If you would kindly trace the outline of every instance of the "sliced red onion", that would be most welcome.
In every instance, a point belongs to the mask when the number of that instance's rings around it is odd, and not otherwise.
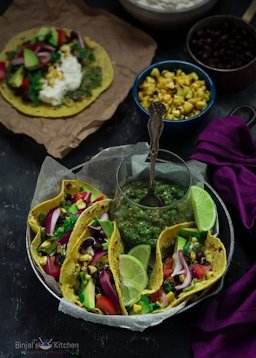
[[[105,254],[106,256],[106,251],[97,251],[94,255],[90,263],[90,265],[95,265]]]
[[[177,290],[180,290],[189,286],[192,280],[192,275],[185,259],[183,255],[183,251],[179,249],[178,254],[180,258],[181,263],[183,266],[185,270],[185,274],[186,276],[184,282],[182,284],[175,286],[176,291]]]
[[[169,301],[166,294],[162,288],[159,290],[160,296],[160,306],[163,308],[167,307],[169,303]]]
[[[105,294],[112,302],[115,306],[119,306],[119,302],[115,291],[114,290],[109,277],[108,273],[104,270],[100,272],[99,276],[99,280],[103,290]]]
[[[88,192],[84,198],[84,200],[88,206],[90,203],[92,193],[90,192]]]
[[[179,272],[183,270],[183,267],[180,259],[180,257],[177,252],[173,254],[174,264],[174,270],[171,275],[171,277],[173,277],[179,274],[181,273]]]
[[[50,61],[51,57],[51,53],[49,52],[44,51],[46,52],[41,52],[37,53],[37,55],[39,58],[42,65],[44,65],[48,63]]]
[[[67,231],[58,241],[59,244],[64,245],[68,243],[70,236],[72,232],[72,229],[71,229]]]
[[[60,215],[60,207],[53,209],[47,214],[45,224],[45,233],[48,235],[52,235],[58,219]]]
[[[45,44],[46,45],[43,45],[42,49],[45,50],[52,51],[50,52],[55,51],[55,48],[53,46]],[[39,52],[41,50],[40,48]]]
[[[104,221],[109,220],[109,214],[107,213],[103,213],[100,218],[100,220]]]
[[[101,229],[101,226],[96,226],[88,225],[87,228],[92,229],[98,231],[102,230]]]
[[[49,276],[51,271],[49,256],[47,256],[47,261],[45,267],[44,265],[44,270]]]
[[[78,41],[82,49],[83,48],[85,47],[84,44],[83,38],[80,32],[76,32]]]
[[[24,58],[22,57],[17,57],[13,59],[10,61],[10,62],[12,66],[16,66],[24,64]]]

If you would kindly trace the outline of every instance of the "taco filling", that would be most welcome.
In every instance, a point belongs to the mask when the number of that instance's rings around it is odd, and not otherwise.
[[[51,27],[43,27],[39,29],[28,30],[21,36],[10,41],[5,50],[0,57],[0,67],[3,73],[0,89],[3,96],[19,109],[27,114],[58,117],[58,113],[63,116],[76,113],[93,101],[100,93],[109,86],[112,81],[113,73],[111,64],[107,54],[101,46],[88,38],[82,37],[80,33],[68,29]],[[41,111],[45,105],[47,112]],[[67,110],[59,112],[60,107]],[[32,110],[30,106],[38,110]]]
[[[58,206],[56,206],[47,212],[40,212],[40,206],[35,218],[36,222],[40,225],[41,231],[40,242],[36,249],[36,253],[39,259],[40,264],[46,274],[53,276],[57,281],[59,278],[60,270],[66,256],[67,247],[74,227],[80,215],[90,206],[101,201],[105,198],[103,195],[98,195],[92,192],[89,187],[81,185],[74,193],[65,192]],[[34,240],[31,245],[34,246]]]
[[[183,301],[197,292],[202,291],[213,284],[217,279],[221,277],[225,270],[226,264],[225,248],[218,238],[216,238],[206,232],[201,232],[193,225],[190,223],[177,225],[162,232],[157,245],[157,253],[156,266],[162,269],[160,281],[162,283],[160,288],[155,293],[141,297],[133,309],[132,314],[140,312],[142,310],[148,312],[158,312],[164,308],[176,306]]]
[[[115,283],[114,274],[110,264],[110,255],[113,255],[113,251],[110,247],[117,236],[117,228],[114,222],[110,221],[107,211],[94,219],[85,227],[85,231],[76,246],[72,247],[72,252],[65,263],[60,281],[63,296],[89,311],[107,315],[113,315],[120,314],[121,310],[117,291]]]

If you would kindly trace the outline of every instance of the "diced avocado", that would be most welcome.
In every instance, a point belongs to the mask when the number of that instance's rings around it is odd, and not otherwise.
[[[81,191],[91,192],[92,193],[91,198],[91,202],[95,200],[99,195],[94,193],[93,193],[91,188],[87,187],[86,185],[82,185],[80,188],[80,192]]]
[[[24,68],[25,67],[21,66],[11,75],[8,81],[8,83],[11,87],[18,88],[22,85],[23,80],[24,76]]]
[[[103,244],[102,242],[102,246],[103,250],[107,250],[109,246],[109,243],[108,242],[104,242]]]
[[[196,237],[200,242],[204,241],[207,236],[207,232],[201,232],[196,228],[182,228],[184,229],[180,229],[179,234],[187,239],[194,237]]]
[[[34,70],[40,67],[40,61],[38,57],[35,52],[27,48],[24,48],[23,52],[24,54],[24,62],[25,68],[27,68],[29,70]]]
[[[104,232],[109,239],[112,235],[114,229],[113,227],[113,223],[109,220],[99,220],[99,222]]]
[[[72,204],[69,208],[69,213],[72,214],[76,214],[78,212],[78,208],[77,208],[76,204]]]
[[[190,236],[194,236],[194,234],[198,234],[199,232],[200,231],[196,228],[182,228],[181,230],[180,228],[179,235],[180,235],[184,237],[185,238],[189,238]]]
[[[90,278],[87,282],[82,292],[80,292],[80,295],[79,295],[81,303],[82,303],[84,307],[90,309],[94,309],[95,307],[95,285],[92,279]]]
[[[181,236],[177,236],[175,244],[175,247],[174,251],[175,253],[179,251],[179,250],[183,250],[184,245],[186,244],[186,240],[185,238]]]
[[[43,252],[49,254],[51,253],[56,249],[57,245],[57,241],[55,240],[48,240],[44,241],[40,246],[39,245],[38,252]]]
[[[58,44],[58,33],[55,27],[52,27],[50,31],[51,31],[51,33],[49,37],[48,42],[52,45],[56,47]]]
[[[48,34],[49,34],[49,30],[50,32],[49,28],[45,27],[41,27],[37,35],[37,39],[39,42],[43,42]]]

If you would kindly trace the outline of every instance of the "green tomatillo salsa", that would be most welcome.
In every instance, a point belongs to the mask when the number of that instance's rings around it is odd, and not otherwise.
[[[168,226],[185,221],[185,214],[181,212],[175,204],[178,201],[184,197],[185,193],[184,189],[177,185],[160,180],[155,180],[155,193],[162,201],[165,207],[159,208],[149,208],[138,205],[139,201],[147,194],[148,182],[143,180],[137,180],[127,183],[123,190],[124,195],[121,199],[119,203],[115,203],[112,211],[123,239],[135,244],[150,244],[153,248],[161,231]]]

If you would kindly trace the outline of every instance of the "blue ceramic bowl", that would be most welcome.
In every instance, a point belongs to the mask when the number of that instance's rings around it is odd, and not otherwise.
[[[165,69],[167,70],[174,71],[180,69],[187,73],[196,72],[198,75],[200,80],[204,80],[207,88],[211,94],[207,107],[198,114],[192,117],[185,119],[176,120],[164,119],[164,128],[163,135],[169,133],[175,134],[180,133],[197,124],[207,118],[207,115],[213,104],[215,100],[216,95],[216,91],[215,86],[212,80],[208,74],[202,69],[196,65],[188,62],[177,60],[168,60],[154,63],[142,70],[137,76],[133,85],[132,94],[138,110],[139,114],[143,120],[148,121],[149,117],[149,113],[140,103],[138,96],[138,92],[140,84],[145,80],[146,76],[150,75],[153,68],[158,68],[160,72]]]

